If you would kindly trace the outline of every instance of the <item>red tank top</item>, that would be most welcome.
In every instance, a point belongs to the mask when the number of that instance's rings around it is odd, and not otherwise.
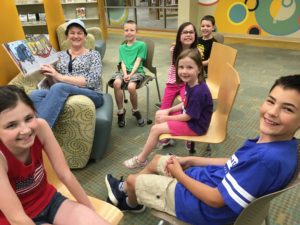
[[[52,185],[47,182],[47,178],[43,164],[42,153],[43,146],[38,138],[36,137],[33,145],[31,148],[31,163],[27,165],[17,159],[7,148],[0,140],[0,150],[3,154],[6,159],[8,166],[8,172],[7,172],[10,183],[12,187],[15,191],[22,204],[24,210],[29,217],[33,218],[39,214],[50,202],[56,191],[56,190]],[[7,225],[9,224],[4,215],[0,210],[0,225]]]

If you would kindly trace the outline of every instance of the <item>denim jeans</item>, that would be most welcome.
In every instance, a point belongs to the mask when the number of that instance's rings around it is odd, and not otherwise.
[[[52,224],[57,213],[61,205],[67,198],[60,193],[58,192],[56,192],[50,202],[47,207],[34,218],[33,219],[36,225],[40,225],[48,223],[50,223]]]
[[[102,94],[87,88],[84,88],[64,83],[57,83],[52,85],[49,90],[44,89],[40,90],[35,90],[31,92],[30,97],[33,102],[35,107],[37,111],[37,116],[46,120],[51,128],[53,127],[59,115],[63,108],[68,97],[74,95],[84,95],[90,98],[94,103],[96,108],[100,107],[103,103],[103,99]]]

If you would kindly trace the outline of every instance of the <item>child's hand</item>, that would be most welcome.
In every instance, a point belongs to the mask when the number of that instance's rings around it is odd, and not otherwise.
[[[156,113],[156,115],[169,115],[169,109],[161,109],[163,110],[158,110]]]
[[[173,163],[172,158],[174,155],[170,156],[166,162],[164,167],[164,171],[165,171],[167,175],[171,177],[172,176],[168,169],[168,165]]]
[[[124,75],[124,77],[123,78],[126,83],[130,81],[130,77],[132,76],[128,75]]]
[[[178,161],[183,169],[184,170],[190,167],[188,157],[181,157],[177,159],[179,160]]]
[[[179,162],[177,157],[175,156],[171,156],[168,161],[170,160],[169,164],[168,162],[166,168],[167,173],[171,175],[172,177],[177,178],[180,174],[184,173],[183,170],[183,169]]]
[[[168,121],[168,117],[170,116],[167,115],[156,115],[155,119],[155,123],[158,124],[163,123]]]
[[[175,46],[176,45],[171,45],[170,50],[171,53],[173,54]]]

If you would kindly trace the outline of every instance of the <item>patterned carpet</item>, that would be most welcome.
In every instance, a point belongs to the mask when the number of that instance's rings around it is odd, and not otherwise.
[[[241,85],[232,111],[230,117],[227,141],[217,145],[212,145],[212,157],[228,157],[243,143],[246,138],[254,138],[258,133],[258,110],[275,79],[282,75],[300,73],[299,68],[299,64],[300,52],[291,50],[248,46],[240,44],[229,44],[238,50],[236,68],[240,75]],[[128,103],[126,106],[127,112],[127,126],[122,129],[118,128],[116,124],[116,106],[114,110],[114,118],[111,138],[109,147],[103,159],[96,162],[89,163],[87,167],[83,169],[73,171],[80,182],[88,193],[101,199],[106,199],[107,195],[104,178],[107,173],[110,173],[117,177],[124,176],[136,171],[130,171],[123,166],[122,162],[136,154],[141,150],[147,138],[151,126],[137,127],[134,119],[131,115],[131,107]],[[271,224],[278,225],[293,225],[300,224],[300,188],[282,195],[272,202],[270,218]],[[158,69],[158,74],[161,92],[163,92],[166,79],[166,75],[170,60],[169,51],[170,43],[174,40],[153,38],[156,45],[154,56],[154,64]],[[106,54],[104,58],[103,68],[104,85],[116,68],[118,45],[122,40],[122,36],[114,35],[110,35],[107,45]],[[150,209],[141,214],[134,214],[126,213],[123,222],[124,225],[148,225],[157,224],[159,220],[150,214]],[[184,142],[177,141],[175,146],[155,153],[166,154],[171,151],[176,154],[184,156],[188,154],[184,147]],[[151,97],[150,98],[150,115],[152,119],[157,108],[153,105],[158,102],[155,84],[152,82],[150,86]],[[139,89],[139,107],[144,115],[146,114],[146,89]],[[196,144],[196,155],[202,156],[205,155],[205,144]],[[113,90],[109,88],[109,93],[113,94]]]

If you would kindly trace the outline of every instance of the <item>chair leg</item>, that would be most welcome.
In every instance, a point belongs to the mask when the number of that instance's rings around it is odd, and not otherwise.
[[[208,152],[212,151],[211,150],[211,146],[212,145],[208,144],[206,150]]]
[[[195,148],[195,142],[191,142],[191,149],[189,151],[190,154],[192,154],[196,153]]]
[[[157,91],[159,100],[159,102],[161,102],[161,98],[159,86],[156,72],[155,74],[155,78]]]
[[[206,156],[211,156],[211,146],[209,143],[206,148],[205,155]]]
[[[152,120],[150,119],[149,118],[149,97],[150,99],[149,92],[149,88],[148,84],[144,85],[146,86],[146,90],[147,94],[146,92],[147,100],[147,111],[146,116],[147,124],[152,124]]]
[[[109,86],[107,81],[106,86],[106,95],[108,92],[108,86]]]

